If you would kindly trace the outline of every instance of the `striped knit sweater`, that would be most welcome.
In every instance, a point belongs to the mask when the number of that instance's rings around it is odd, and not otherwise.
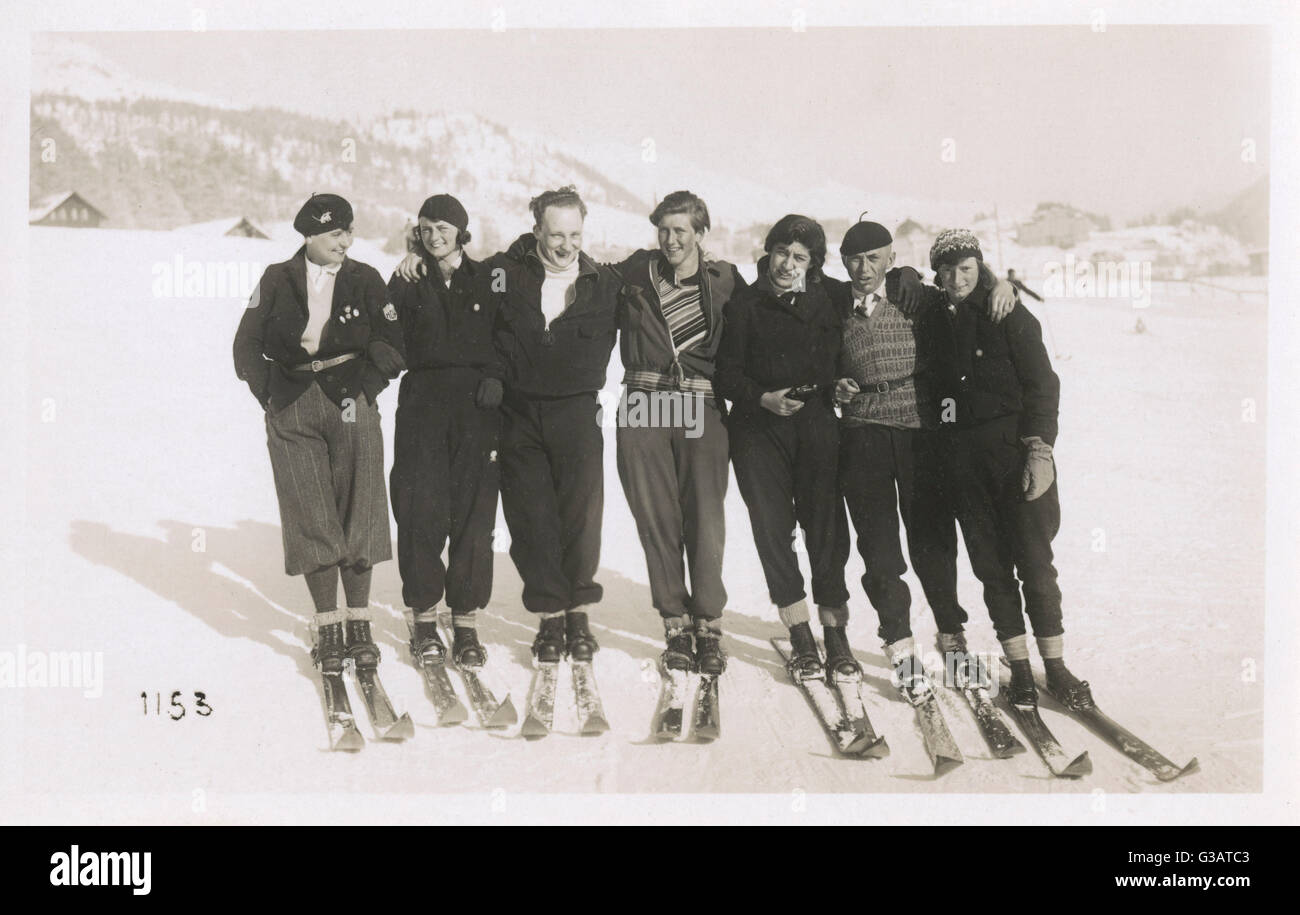
[[[840,377],[852,377],[862,390],[842,409],[843,422],[847,425],[874,423],[900,428],[917,428],[933,425],[934,395],[926,365],[919,365],[914,321],[904,316],[891,302],[881,299],[869,317],[860,311],[853,312],[845,323],[840,360]]]

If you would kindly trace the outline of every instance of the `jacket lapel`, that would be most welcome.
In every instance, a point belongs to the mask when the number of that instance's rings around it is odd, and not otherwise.
[[[304,320],[308,317],[308,303],[306,285],[306,262],[305,247],[302,247],[291,260],[291,265],[288,272],[290,286],[293,291]]]

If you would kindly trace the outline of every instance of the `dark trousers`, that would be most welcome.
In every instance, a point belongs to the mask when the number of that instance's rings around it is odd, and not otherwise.
[[[1056,481],[1042,496],[1031,502],[1023,501],[1022,478],[1026,452],[1017,435],[1017,417],[1008,416],[967,429],[950,430],[942,433],[945,468],[972,569],[983,585],[985,601],[999,641],[1026,633],[1024,618],[1027,614],[1035,637],[1060,635],[1063,631],[1061,601],[1051,544],[1060,526],[1060,508]],[[1024,615],[1021,611],[1020,589],[1024,595]]]
[[[603,439],[594,392],[556,399],[509,402],[504,408],[501,448],[501,499],[512,542],[510,553],[524,583],[523,602],[526,609],[535,613],[553,613],[600,601],[603,591],[593,580],[599,563],[603,509]]]
[[[791,417],[780,417],[763,410],[756,414],[734,414],[729,427],[732,460],[741,494],[747,506],[756,546],[772,601],[780,608],[804,600],[806,593],[794,546],[796,523],[803,531],[811,569],[813,599],[820,606],[839,607],[848,602],[843,570],[849,551],[847,522],[843,501],[835,484],[839,445],[838,421],[832,409],[813,399]]]
[[[721,577],[725,535],[724,499],[729,477],[728,433],[717,406],[697,396],[698,435],[690,435],[684,426],[639,427],[619,425],[617,432],[617,466],[627,501],[634,518],[646,559],[653,606],[664,619],[685,616],[708,619],[719,619],[728,598]],[[691,588],[687,587],[687,565]]]
[[[473,399],[481,376],[476,370],[451,370],[409,372],[402,380],[395,423],[395,454],[390,479],[394,515],[398,525],[398,556],[404,603],[414,609],[429,609],[445,597],[453,612],[468,612],[487,606],[492,590],[494,556],[492,547],[499,483],[498,457],[501,411],[477,407]],[[444,567],[441,553],[450,539],[448,562]]]
[[[909,554],[941,633],[960,633],[968,617],[957,601],[956,523],[943,491],[937,433],[918,429],[903,429],[874,424],[841,427],[839,481],[857,536],[857,544],[866,568],[861,583],[880,620],[878,635],[887,644],[910,636],[910,590],[901,577],[907,568],[899,536],[900,515],[906,530]]]

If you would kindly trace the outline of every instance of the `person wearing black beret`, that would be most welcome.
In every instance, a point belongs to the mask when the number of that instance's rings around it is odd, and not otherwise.
[[[949,229],[937,236],[929,256],[946,298],[945,315],[951,329],[951,349],[946,359],[945,392],[955,406],[950,422],[943,423],[944,469],[973,571],[983,585],[985,601],[998,638],[1012,669],[1008,697],[1014,704],[1034,704],[1037,696],[1029,661],[1025,617],[1029,618],[1044,665],[1049,689],[1071,708],[1087,708],[1092,702],[1088,684],[1074,676],[1064,665],[1061,596],[1050,544],[1061,524],[1053,446],[1057,438],[1060,384],[1044,346],[1039,322],[1019,301],[1001,323],[990,321],[983,303],[989,292],[978,280],[984,261],[978,239],[966,229]]]
[[[862,585],[879,619],[878,636],[903,688],[916,698],[924,687],[910,628],[911,593],[902,576],[907,569],[899,536],[900,516],[906,531],[908,553],[937,623],[941,648],[951,640],[961,640],[966,614],[957,601],[957,526],[944,490],[938,444],[939,413],[938,379],[948,330],[941,303],[930,297],[910,314],[885,296],[885,275],[895,262],[892,233],[881,223],[863,220],[850,227],[839,248],[850,283],[830,283],[832,297],[845,323],[835,398],[841,406],[839,479],[865,567]],[[861,671],[841,633],[826,631],[827,664],[850,674]],[[1014,289],[984,268],[983,282],[994,287],[989,302],[994,314],[1006,314],[1014,304]]]
[[[394,514],[398,528],[398,560],[405,604],[413,610],[412,653],[428,661],[441,661],[447,652],[436,626],[438,604],[445,598],[452,615],[452,658],[459,667],[478,668],[486,662],[486,653],[477,636],[476,611],[488,605],[492,589],[494,559],[492,541],[498,502],[503,364],[492,342],[499,301],[488,265],[470,258],[463,247],[471,241],[468,212],[454,196],[439,193],[426,199],[418,212],[418,253],[426,267],[411,280],[396,271],[388,283],[389,296],[398,309],[408,367],[401,381],[395,427],[394,462],[390,478]],[[443,548],[450,541],[447,565],[442,562]]]
[[[346,257],[352,242],[353,211],[347,200],[334,194],[315,194],[302,206],[293,223],[305,241],[291,259],[267,267],[239,324],[233,346],[236,375],[247,384],[263,410],[273,475],[279,504],[287,575],[304,575],[315,609],[316,646],[312,655],[324,673],[338,674],[346,655],[360,668],[376,666],[380,658],[367,621],[372,565],[391,558],[383,447],[376,397],[405,366],[399,317],[377,269]],[[337,591],[341,576],[346,602],[344,610],[337,607]]]

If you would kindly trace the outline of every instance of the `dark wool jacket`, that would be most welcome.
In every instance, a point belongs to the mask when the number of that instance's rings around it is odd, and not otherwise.
[[[968,427],[1006,416],[1017,415],[1019,437],[1040,436],[1047,444],[1054,444],[1058,433],[1059,379],[1051,365],[1042,337],[1039,321],[1019,302],[1001,323],[995,325],[987,316],[988,289],[981,285],[954,311],[948,308],[942,292],[928,288],[928,296],[947,317],[948,336],[941,342],[947,353],[941,357],[943,396],[955,397],[957,426]]]
[[[716,358],[715,391],[730,401],[736,418],[774,416],[759,405],[763,393],[793,386],[812,384],[826,385],[825,398],[829,404],[829,386],[834,383],[841,342],[842,322],[820,271],[809,271],[805,292],[777,295],[767,278],[767,256],[759,261],[757,282],[737,292],[725,306],[725,325]]]
[[[492,277],[486,266],[473,260],[462,251],[462,261],[445,286],[434,258],[425,252],[426,274],[413,283],[394,273],[388,284],[389,295],[397,310],[404,340],[406,362],[409,372],[447,368],[471,368],[496,379],[504,377],[505,369],[494,346],[493,331],[500,298],[492,289]]]
[[[496,254],[483,263],[495,288],[502,288],[501,303],[494,324],[494,342],[505,369],[507,399],[543,399],[598,392],[603,386],[616,335],[615,315],[620,283],[617,273],[580,252],[574,302],[546,328],[541,308],[541,293],[544,271],[532,234],[524,234],[503,254]]]
[[[733,264],[724,261],[702,262],[697,275],[701,282],[701,301],[708,329],[706,338],[679,354],[675,353],[667,322],[661,309],[652,272],[660,269],[663,258],[658,249],[639,250],[614,268],[622,278],[616,322],[620,333],[620,356],[625,369],[671,374],[674,362],[681,364],[683,376],[712,378],[715,372],[715,359],[722,337],[725,307],[732,297],[748,286]]]
[[[301,337],[308,320],[305,248],[301,248],[291,259],[267,267],[239,323],[233,346],[235,371],[264,406],[275,412],[292,403],[316,381],[327,396],[341,407],[343,400],[363,392],[372,404],[394,375],[385,376],[373,363],[369,353],[388,346],[400,357],[404,346],[396,309],[388,304],[386,287],[378,271],[366,264],[345,258],[335,280],[330,318],[322,331],[318,352],[312,357],[302,348]],[[314,359],[323,361],[353,351],[361,356],[319,373],[292,370]]]

